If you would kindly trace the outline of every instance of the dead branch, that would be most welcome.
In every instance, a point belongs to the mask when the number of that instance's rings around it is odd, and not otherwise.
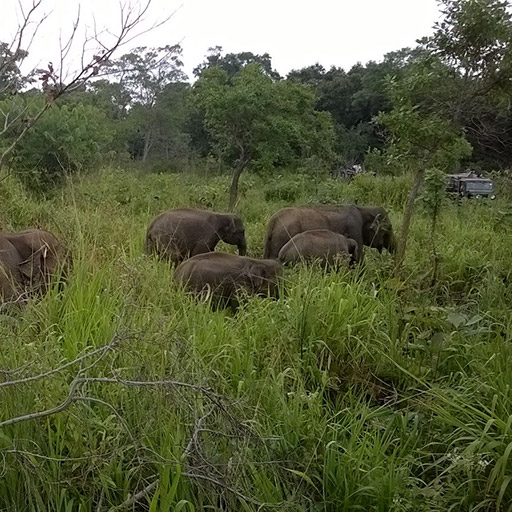
[[[262,503],[255,499],[247,496],[243,494],[239,491],[219,480],[206,475],[187,472],[184,472],[180,475],[191,479],[207,481],[231,493],[240,499],[246,502],[254,505],[261,509],[268,508],[279,508],[282,506],[278,504],[268,504]],[[148,494],[154,490],[159,484],[159,478],[155,474],[156,480],[118,506],[113,507],[109,509],[109,512],[113,512],[124,509],[134,505],[139,502]]]
[[[111,507],[108,512],[114,512],[120,510],[125,509],[134,505],[142,500],[145,496],[151,492],[159,485],[159,479],[155,474],[156,480],[148,485],[143,489],[129,498],[118,506]]]
[[[181,387],[198,391],[215,400],[219,398],[210,388],[173,380],[151,381],[139,381],[123,380],[119,378],[93,377],[81,377],[84,371],[92,366],[92,365],[79,371],[71,384],[68,395],[62,403],[52,408],[41,411],[20,416],[0,422],[0,428],[30,420],[37,419],[55,414],[64,410],[75,400],[75,396],[78,390],[85,385],[91,383],[112,383],[119,384],[130,387]]]
[[[253,498],[247,496],[241,493],[232,487],[219,480],[206,475],[198,474],[187,472],[183,472],[182,475],[188,478],[206,481],[220,487],[225,490],[229,491],[240,499],[257,506],[260,508],[281,508],[282,505],[276,504],[265,504],[260,502]]]
[[[49,377],[81,362],[86,359],[94,356],[98,354],[102,356],[116,347],[123,338],[116,334],[108,344],[97,349],[82,355],[71,361],[51,370],[37,375],[15,380],[2,382],[0,384],[0,388],[37,381]],[[15,373],[15,369],[10,372]]]
[[[11,419],[0,422],[0,428],[30,420],[42,418],[48,416],[55,414],[64,410],[72,403],[76,393],[78,389],[83,383],[83,379],[77,377],[72,383],[67,397],[63,402],[55,407],[42,411],[12,418]]]

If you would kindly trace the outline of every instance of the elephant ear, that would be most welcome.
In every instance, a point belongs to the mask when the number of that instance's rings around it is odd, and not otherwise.
[[[23,279],[24,283],[28,285],[32,288],[40,288],[44,283],[44,279],[46,268],[46,262],[49,255],[49,249],[46,244],[19,264],[19,269]]]
[[[379,213],[375,215],[375,217],[370,226],[370,229],[375,233],[377,233],[379,230],[380,229],[383,218],[381,213]]]

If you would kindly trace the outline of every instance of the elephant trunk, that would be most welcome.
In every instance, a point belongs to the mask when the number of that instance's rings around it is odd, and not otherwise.
[[[391,233],[388,238],[387,248],[390,254],[394,254],[396,251],[396,246],[397,246],[395,234]]]
[[[241,256],[245,256],[247,252],[247,245],[245,239],[243,239],[237,244],[239,255]]]

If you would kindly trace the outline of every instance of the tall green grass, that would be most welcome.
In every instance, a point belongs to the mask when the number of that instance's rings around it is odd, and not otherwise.
[[[511,227],[505,202],[464,202],[445,206],[438,231],[439,279],[432,287],[429,222],[419,210],[412,229],[403,281],[393,280],[391,256],[367,249],[364,268],[331,274],[314,267],[286,268],[285,295],[277,301],[250,297],[237,313],[212,310],[173,287],[170,266],[142,254],[145,229],[154,215],[167,208],[189,205],[223,210],[227,202],[228,178],[170,174],[138,174],[108,169],[68,184],[59,194],[45,200],[28,197],[15,181],[5,180],[0,191],[0,225],[5,231],[38,226],[51,230],[72,248],[75,263],[65,290],[54,290],[23,308],[4,310],[0,316],[0,383],[35,376],[63,366],[60,372],[0,389],[0,422],[63,404],[76,378],[85,379],[62,412],[0,427],[0,507],[4,510],[43,510],[84,511],[134,509],[133,494],[141,493],[137,510],[264,510],[268,507],[297,511],[380,510],[509,510],[512,499],[512,373],[508,366],[511,354]],[[351,183],[289,175],[269,179],[247,176],[238,209],[246,224],[250,255],[261,256],[265,223],[275,210],[290,203],[347,202],[385,205],[397,227],[408,188],[408,179],[360,177]]]

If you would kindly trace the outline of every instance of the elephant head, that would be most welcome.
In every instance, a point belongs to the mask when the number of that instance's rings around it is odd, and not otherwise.
[[[19,263],[18,267],[24,282],[32,289],[46,290],[50,282],[51,276],[59,274],[64,278],[68,269],[67,263],[63,257],[60,246],[52,246],[45,241],[41,241],[41,246],[32,252],[29,257]]]
[[[241,219],[237,215],[227,214],[222,216],[221,220],[221,224],[218,230],[219,236],[222,241],[231,245],[236,245],[240,256],[245,256],[247,251],[247,247],[245,235],[245,230]]]
[[[65,257],[64,248],[51,233],[35,229],[17,233],[8,233],[0,235],[0,247],[5,248],[0,251],[0,265],[12,281],[10,287],[4,283],[0,286],[3,295],[11,295],[15,292],[19,292],[23,290],[27,292],[46,291],[53,275],[58,275],[64,278],[71,260]]]
[[[245,282],[247,288],[252,290],[258,295],[269,296],[275,298],[279,298],[279,281],[282,277],[283,271],[282,265],[278,262],[274,260],[259,260],[258,262],[253,264],[247,268],[244,274]]]
[[[359,208],[363,216],[363,243],[368,246],[375,248],[380,252],[385,248],[391,253],[394,253],[396,246],[395,236],[394,236],[391,222],[384,208],[368,206]]]

